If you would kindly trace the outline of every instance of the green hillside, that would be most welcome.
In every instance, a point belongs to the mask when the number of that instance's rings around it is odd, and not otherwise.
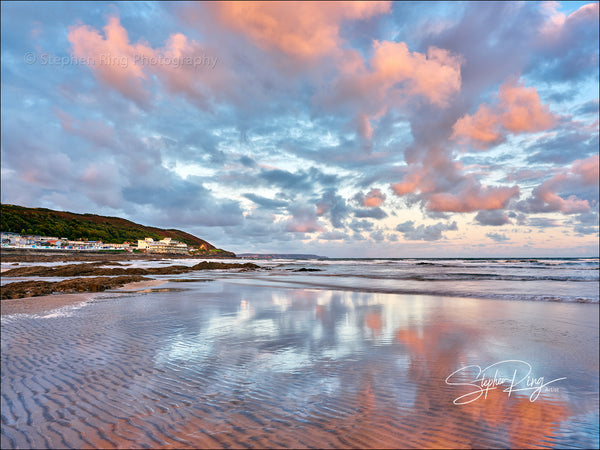
[[[58,237],[58,238],[98,240],[107,243],[121,243],[125,241],[135,242],[139,239],[151,237],[157,240],[167,237],[183,242],[192,247],[210,252],[224,252],[207,242],[183,231],[172,229],[163,229],[141,225],[122,218],[102,216],[91,214],[79,214],[40,208],[30,208],[6,204],[1,204],[0,209],[0,230],[4,232]]]

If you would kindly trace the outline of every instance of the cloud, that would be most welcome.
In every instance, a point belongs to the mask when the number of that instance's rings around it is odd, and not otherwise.
[[[503,211],[499,210],[493,210],[489,211],[479,211],[477,215],[475,216],[475,220],[482,225],[493,226],[499,226],[512,223],[507,215]]]
[[[346,201],[340,196],[336,194],[335,190],[329,188],[323,195],[320,200],[316,203],[317,209],[317,216],[321,216],[328,215],[331,223],[334,228],[341,228],[344,226],[343,221],[347,216],[349,211]]]
[[[505,180],[511,182],[520,182],[530,180],[537,180],[543,178],[547,175],[547,171],[543,170],[521,169],[517,170],[513,170],[506,175]]]
[[[123,206],[123,198],[121,186],[122,178],[118,165],[111,163],[100,163],[96,162],[87,166],[78,180],[80,183],[80,189],[85,192],[88,197],[100,206],[106,206],[117,209]]]
[[[311,205],[300,205],[290,209],[292,216],[285,224],[285,230],[289,232],[300,233],[310,233],[324,231],[324,227],[317,221],[317,212],[315,207]]]
[[[574,32],[573,28],[577,27],[578,23],[585,22],[592,22],[597,21],[599,10],[597,2],[587,4],[582,6],[578,9],[567,16],[565,14],[555,11],[560,4],[556,2],[547,2],[542,5],[548,16],[548,19],[540,28],[539,32],[545,40],[554,41],[559,41],[565,38],[565,35]]]
[[[244,193],[243,196],[258,205],[270,209],[275,209],[284,207],[288,205],[288,202],[277,200],[271,199],[254,194],[250,193]]]
[[[545,78],[550,81],[574,80],[583,78],[593,72],[597,73],[598,63],[598,26],[599,8],[597,2],[585,4],[567,16],[556,11],[560,4],[556,2],[545,2],[540,4],[540,8],[545,20],[539,25],[534,41],[537,57],[532,59],[532,70],[539,73]]]
[[[538,132],[550,129],[557,123],[557,119],[549,110],[548,106],[541,104],[536,88],[526,88],[523,82],[513,78],[504,83],[499,89],[497,106],[491,107],[483,103],[473,115],[467,114],[459,119],[453,126],[453,133],[451,138],[460,142],[471,143],[475,148],[486,149],[490,146],[495,145],[505,140],[508,133],[517,134]]]
[[[579,235],[582,236],[594,234],[598,234],[599,230],[598,228],[599,222],[599,215],[597,211],[591,211],[588,213],[581,214],[573,218],[572,224],[574,223],[573,231]]]
[[[275,186],[294,191],[309,191],[317,185],[328,186],[335,185],[339,180],[337,175],[325,173],[312,166],[308,171],[299,171],[294,173],[280,169],[262,169],[258,176],[268,185]]]
[[[592,195],[591,201],[598,202],[599,162],[599,155],[593,155],[586,159],[574,161],[570,169],[563,170],[533,189],[531,197],[517,204],[517,208],[524,212],[536,213],[547,212],[560,212],[564,214],[572,214],[585,213],[590,210],[590,200],[582,199],[573,194],[569,195],[569,191]]]
[[[576,111],[577,114],[587,115],[588,114],[592,115],[596,115],[596,118],[599,114],[599,99],[597,98],[592,100],[585,102],[578,107]]]
[[[543,217],[529,217],[526,222],[526,225],[539,228],[550,228],[559,227],[560,223],[555,219]]]
[[[385,201],[386,197],[379,189],[373,189],[365,195],[362,205],[366,207],[379,207]]]
[[[591,235],[594,234],[598,235],[599,229],[598,231],[598,227],[590,227],[578,224],[579,225],[575,225],[573,229],[575,233],[579,236]]]
[[[594,155],[584,160],[576,160],[572,165],[571,171],[573,175],[579,177],[584,185],[597,186],[599,179],[599,155]]]
[[[372,218],[380,220],[388,216],[388,214],[379,207],[364,209],[358,209],[354,210],[355,217],[360,218]]]
[[[240,156],[239,162],[244,166],[249,168],[253,168],[257,165],[255,160],[245,155],[241,157]]]
[[[372,240],[378,243],[381,242],[383,242],[386,238],[382,229],[377,229],[377,230],[370,233],[370,235],[369,235]]]
[[[367,115],[362,113],[357,116],[356,120],[357,122],[356,126],[358,135],[364,138],[365,142],[370,143],[373,136],[373,128]]]
[[[493,233],[486,233],[486,236],[493,240],[497,242],[502,242],[511,240],[505,234]]]
[[[103,121],[85,120],[85,121],[76,119],[66,112],[57,108],[55,112],[60,121],[61,127],[67,132],[73,135],[81,137],[99,146],[111,148],[117,145],[114,128]]]
[[[123,198],[129,203],[142,206],[146,219],[154,223],[172,227],[174,222],[182,226],[206,226],[213,227],[241,225],[243,220],[243,212],[238,202],[226,199],[219,199],[214,196],[212,191],[208,189],[195,177],[189,177],[185,180],[161,167],[152,169],[144,176],[137,176],[135,184],[123,187]]]
[[[402,107],[411,99],[422,99],[438,108],[448,107],[451,97],[458,92],[461,86],[460,57],[438,47],[430,47],[425,54],[417,52],[411,52],[405,42],[373,41],[373,52],[368,69],[361,55],[354,53],[348,53],[338,66],[339,74],[331,86],[317,96],[316,101],[327,109],[335,111],[354,111],[359,135],[366,139],[370,139],[374,133],[372,121],[382,117],[388,109]]]
[[[97,79],[105,85],[113,88],[142,107],[147,108],[150,101],[153,76],[157,76],[169,92],[187,94],[189,99],[206,106],[207,98],[219,94],[227,84],[233,81],[232,74],[218,70],[217,64],[218,58],[207,53],[206,49],[196,42],[190,40],[182,33],[172,33],[162,48],[153,48],[144,42],[130,43],[127,31],[121,24],[118,17],[108,17],[108,23],[103,27],[104,37],[99,31],[88,25],[77,25],[69,27],[68,39],[72,48],[72,55],[87,65]]]
[[[121,25],[118,17],[110,17],[107,24],[103,27],[104,37],[95,29],[86,25],[74,26],[69,29],[68,39],[72,46],[73,55],[83,61],[89,62],[87,64],[98,79],[119,91],[124,96],[132,99],[141,104],[148,102],[149,92],[143,88],[143,81],[148,78],[141,65],[135,63],[138,57],[151,57],[154,53],[153,49],[143,44],[130,45],[127,32]]]
[[[373,223],[369,221],[365,220],[353,220],[349,225],[350,228],[354,231],[358,232],[365,231],[369,231],[373,229]]]
[[[444,236],[441,234],[445,231],[454,231],[458,229],[456,222],[448,223],[450,224],[439,223],[432,225],[426,226],[422,224],[416,227],[414,225],[414,221],[408,221],[396,226],[396,231],[403,233],[405,240],[418,240],[433,241],[442,239]]]
[[[520,191],[518,186],[507,187],[499,186],[484,186],[471,174],[464,175],[460,173],[460,164],[446,160],[447,155],[438,151],[432,153],[434,158],[438,158],[439,162],[447,161],[444,165],[438,164],[432,159],[426,159],[423,163],[410,165],[410,170],[403,180],[390,186],[397,195],[417,194],[413,199],[423,201],[428,211],[439,212],[472,212],[478,210],[504,209],[511,199],[519,196]]]
[[[343,43],[339,33],[342,22],[346,20],[359,20],[390,12],[390,2],[332,2],[324,4],[318,4],[310,2],[290,2],[285,4],[276,2],[240,2],[218,2],[210,5],[212,12],[221,24],[248,37],[257,45],[267,51],[273,51],[303,63],[337,53]]]
[[[528,163],[546,163],[565,164],[571,162],[574,157],[585,158],[598,152],[599,142],[597,130],[591,130],[587,127],[570,124],[570,126],[564,127],[556,133],[542,136],[526,148]]]
[[[330,231],[322,233],[318,236],[318,239],[327,240],[345,240],[349,238],[350,237],[346,234],[342,232],[335,230],[331,231]]]
[[[511,198],[518,197],[520,191],[517,186],[509,187],[483,187],[472,178],[469,177],[463,188],[456,194],[445,192],[432,194],[428,197],[426,205],[428,209],[432,211],[451,212],[472,212],[478,210],[493,210],[505,208]]]
[[[430,103],[442,107],[447,106],[451,96],[460,90],[461,81],[460,72],[461,58],[451,54],[446,50],[434,47],[428,48],[427,55],[416,52],[410,52],[405,42],[399,42],[383,41],[374,43],[374,54],[370,61],[370,66],[372,70],[368,76],[368,81],[384,86],[386,91],[393,94],[400,92],[405,96],[421,96],[427,99]],[[400,83],[403,87],[397,92]]]
[[[399,42],[383,40],[372,40],[372,50],[361,52],[351,49],[345,49],[340,58],[336,59],[330,72],[334,74],[332,80],[322,81],[322,86],[313,97],[312,102],[318,114],[338,115],[345,118],[347,124],[354,127],[364,150],[372,151],[372,141],[378,137],[377,123],[383,120],[390,111],[404,110],[410,105],[425,103],[438,108],[447,108],[454,97],[461,89],[461,57],[441,48],[430,46],[425,53],[410,50],[405,42]],[[370,58],[364,56],[371,54]]]

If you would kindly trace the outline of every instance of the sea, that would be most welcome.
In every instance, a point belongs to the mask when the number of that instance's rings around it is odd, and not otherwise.
[[[599,258],[469,258],[423,259],[396,258],[382,259],[277,259],[263,260],[243,259],[219,260],[223,262],[252,262],[262,267],[258,272],[215,271],[178,275],[178,278],[197,279],[220,277],[244,283],[283,287],[300,287],[400,294],[417,294],[475,298],[528,301],[598,303],[600,274]],[[130,261],[127,267],[151,267],[169,265],[194,265],[200,260],[182,259],[161,259],[152,261]],[[46,263],[20,263],[20,266],[69,264],[71,263]],[[2,284],[23,280],[24,278],[2,278]],[[12,268],[14,263],[2,263],[2,269]]]
[[[524,301],[599,303],[599,258],[526,258],[404,259],[315,259],[227,260],[222,262],[253,262],[263,269],[256,272],[233,272],[229,271],[199,272],[186,275],[190,279],[202,279],[207,276],[227,278],[231,282],[279,287],[326,289],[397,294],[413,294]],[[164,260],[160,264],[194,265],[197,260]],[[132,263],[131,267],[150,267],[157,262],[138,261]]]

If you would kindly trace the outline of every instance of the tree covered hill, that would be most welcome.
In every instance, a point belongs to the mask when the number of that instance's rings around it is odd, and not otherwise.
[[[121,243],[125,241],[135,242],[139,239],[151,237],[157,240],[167,237],[183,242],[192,247],[211,252],[220,251],[208,242],[182,231],[174,229],[166,229],[144,226],[122,218],[102,216],[91,214],[79,214],[40,208],[30,208],[7,204],[0,204],[0,230],[4,232],[10,232],[22,234],[49,236],[74,240],[78,239],[99,240],[106,243]]]

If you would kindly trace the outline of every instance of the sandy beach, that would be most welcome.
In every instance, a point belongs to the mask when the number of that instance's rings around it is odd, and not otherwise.
[[[242,447],[347,448],[598,447],[598,305],[484,300],[309,289],[285,289],[219,280],[199,283],[166,283],[155,291],[138,284],[139,294],[104,292],[92,302],[80,304],[86,294],[56,297],[61,314],[34,315],[36,310],[14,306],[51,301],[43,298],[2,301],[2,448],[11,448]]]
[[[24,314],[38,314],[51,311],[60,308],[76,305],[93,300],[97,293],[85,293],[63,294],[58,293],[56,294],[16,299],[6,299],[1,301],[1,315]],[[158,286],[165,283],[163,280],[151,280],[129,283],[115,290],[123,291],[134,291],[146,289]]]

